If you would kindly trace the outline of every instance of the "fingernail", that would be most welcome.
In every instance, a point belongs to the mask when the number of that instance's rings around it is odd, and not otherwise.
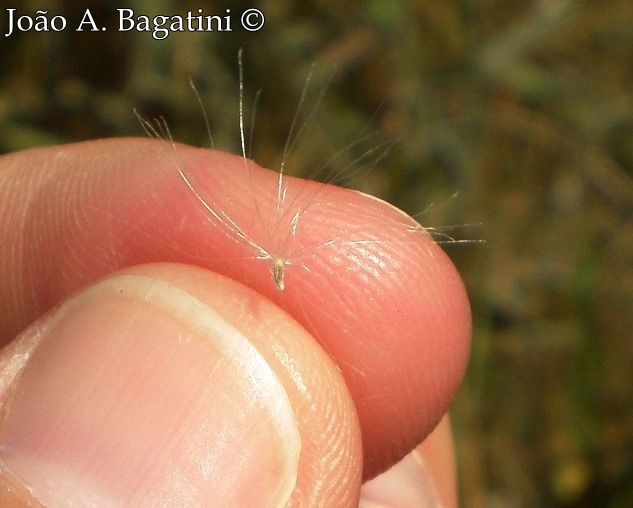
[[[22,351],[8,350],[3,358],[5,385],[0,392],[0,458],[3,467],[25,484],[36,499],[47,506],[282,506],[289,498],[295,484],[301,443],[298,427],[287,393],[272,369],[247,338],[206,304],[165,281],[132,275],[123,275],[101,282],[62,306],[53,316],[24,335]]]
[[[368,482],[364,484],[361,490],[361,499],[358,508],[384,508],[396,506],[400,507],[423,508],[435,508],[443,506],[439,498],[437,490],[432,481],[423,457],[418,453],[414,451],[389,470]]]

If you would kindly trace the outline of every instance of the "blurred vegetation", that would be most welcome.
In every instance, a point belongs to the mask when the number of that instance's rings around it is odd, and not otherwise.
[[[276,168],[306,79],[314,63],[310,102],[329,84],[310,131],[298,144],[292,161],[307,171],[323,153],[330,153],[368,132],[376,133],[373,143],[395,139],[387,157],[353,183],[415,214],[433,201],[442,201],[420,220],[430,225],[482,223],[481,228],[462,227],[459,235],[485,239],[487,243],[446,246],[469,285],[475,327],[471,366],[453,410],[460,462],[462,504],[466,507],[503,506],[602,507],[633,506],[633,3],[626,0],[456,1],[405,0],[208,2],[129,0],[126,5],[142,15],[173,14],[204,8],[205,15],[232,12],[233,32],[174,34],[158,42],[147,33],[115,32],[117,11],[106,1],[90,2],[94,19],[111,28],[106,32],[19,33],[3,39],[0,54],[0,151],[6,152],[41,145],[120,135],[144,136],[132,108],[149,117],[164,115],[177,140],[203,146],[208,141],[199,107],[187,83],[190,75],[198,86],[210,118],[217,148],[239,152],[237,54],[244,47],[245,86],[250,97],[261,88],[253,145],[257,162]],[[45,1],[50,13],[66,15],[71,27],[76,26],[86,7],[77,1]],[[267,22],[261,31],[249,33],[238,27],[239,13],[252,6],[263,10]],[[43,2],[21,1],[20,13],[33,13]]]

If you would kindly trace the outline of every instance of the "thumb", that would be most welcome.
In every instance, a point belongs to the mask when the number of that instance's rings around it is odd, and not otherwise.
[[[135,267],[113,275],[77,295],[40,320],[4,349],[0,358],[0,474],[1,506],[31,506],[34,502],[49,506],[288,506],[300,505],[357,506],[362,471],[359,429],[352,402],[340,374],[310,336],[285,313],[249,289],[213,273],[189,266],[160,264]]]

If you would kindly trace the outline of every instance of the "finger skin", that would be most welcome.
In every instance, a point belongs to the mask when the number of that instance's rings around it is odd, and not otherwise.
[[[455,452],[450,420],[446,414],[437,426],[424,442],[417,447],[414,453],[419,453],[427,468],[428,473],[435,487],[442,506],[449,508],[458,508],[458,498],[456,489],[457,481],[457,470],[455,462]]]
[[[364,478],[371,478],[404,456],[431,431],[445,412],[464,371],[469,350],[470,312],[464,287],[452,263],[426,233],[411,230],[411,223],[398,211],[387,204],[352,191],[289,179],[282,228],[266,221],[275,202],[277,175],[251,164],[248,172],[241,157],[178,145],[175,155],[159,141],[135,139],[112,139],[21,152],[0,158],[0,230],[3,236],[0,246],[0,299],[10,303],[0,318],[5,341],[68,295],[114,270],[142,263],[164,261],[187,263],[217,271],[254,289],[285,309],[316,338],[341,370],[352,395],[361,424],[364,453]],[[285,269],[285,291],[279,291],[273,284],[268,261],[257,259],[255,250],[210,216],[177,172],[176,164],[186,173],[202,197],[216,209],[222,210],[257,243],[279,249],[292,261]],[[275,236],[275,231],[286,231],[295,211],[299,217],[296,235]]]
[[[294,319],[262,296],[232,280],[198,267],[170,263],[135,266],[113,274],[83,291],[47,315],[10,346],[9,371],[17,359],[30,358],[13,382],[7,383],[8,376],[0,376],[0,399],[3,417],[0,421],[0,482],[8,486],[6,497],[26,494],[16,479],[21,479],[45,506],[277,506],[281,499],[289,506],[357,506],[362,472],[362,452],[356,411],[343,379],[327,355]],[[215,317],[232,330],[219,342],[213,335]]]
[[[416,448],[400,462],[382,474],[363,484],[359,506],[363,508],[384,507],[414,508],[436,506],[448,508],[456,508],[458,504],[456,492],[456,474],[452,438],[449,419],[446,415],[425,441]]]

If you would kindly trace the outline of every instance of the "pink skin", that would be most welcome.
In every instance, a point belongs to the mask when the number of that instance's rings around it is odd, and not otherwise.
[[[364,478],[372,478],[398,461],[428,435],[444,414],[463,375],[469,351],[470,313],[465,289],[451,261],[426,233],[411,230],[412,223],[390,205],[352,191],[318,186],[288,179],[288,207],[298,202],[302,211],[295,237],[266,233],[289,230],[290,214],[282,215],[283,227],[260,226],[272,203],[265,196],[276,196],[277,175],[252,163],[250,179],[241,157],[177,145],[177,162],[207,202],[225,211],[257,243],[286,259],[284,292],[274,287],[269,261],[254,259],[256,251],[215,222],[179,176],[172,155],[161,142],[139,139],[114,139],[25,151],[0,158],[0,229],[6,236],[0,244],[0,301],[15,302],[0,314],[0,339],[4,345],[36,318],[79,289],[116,270],[138,264],[161,261],[191,264],[216,271],[255,289],[291,314],[318,340],[342,372],[352,396],[360,420],[364,457]],[[263,197],[258,207],[253,207],[253,188]]]

